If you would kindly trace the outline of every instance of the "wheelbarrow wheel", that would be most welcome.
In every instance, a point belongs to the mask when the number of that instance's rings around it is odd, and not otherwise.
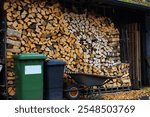
[[[80,94],[80,93],[78,85],[74,84],[72,84],[68,86],[67,89],[66,93],[66,97],[71,100],[75,100],[79,98]]]

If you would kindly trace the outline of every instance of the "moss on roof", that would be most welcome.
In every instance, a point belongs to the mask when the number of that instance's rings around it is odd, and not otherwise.
[[[120,1],[127,2],[131,3],[138,4],[146,6],[150,6],[150,0],[118,0]],[[148,1],[149,1],[149,2],[148,3]]]

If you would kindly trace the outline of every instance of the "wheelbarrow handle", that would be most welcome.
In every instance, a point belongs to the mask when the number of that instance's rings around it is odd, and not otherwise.
[[[68,74],[67,74],[69,79],[72,79],[72,77]]]
[[[121,76],[117,76],[117,78],[123,78],[129,76],[129,72],[128,74],[125,74]]]
[[[72,79],[71,75],[69,73],[65,72],[67,74],[67,78],[70,79]]]

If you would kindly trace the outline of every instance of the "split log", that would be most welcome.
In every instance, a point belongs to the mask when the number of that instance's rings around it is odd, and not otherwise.
[[[7,44],[9,44],[20,47],[21,46],[21,42],[12,40],[11,39],[7,39]]]

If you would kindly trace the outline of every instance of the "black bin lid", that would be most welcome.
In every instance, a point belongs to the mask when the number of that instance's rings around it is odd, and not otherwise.
[[[54,59],[52,59],[48,61],[47,60],[46,65],[56,66],[54,65],[67,65],[65,64],[67,63],[62,60]]]

